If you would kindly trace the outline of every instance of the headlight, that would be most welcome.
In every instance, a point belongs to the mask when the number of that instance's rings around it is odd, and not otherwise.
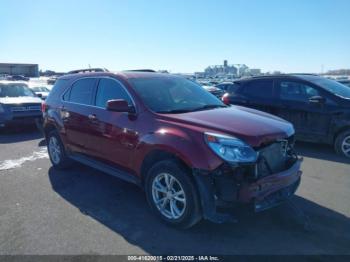
[[[228,162],[233,163],[251,163],[257,161],[257,154],[255,150],[251,147],[242,141],[234,137],[219,134],[211,133],[205,133],[205,140],[208,145],[219,157]]]

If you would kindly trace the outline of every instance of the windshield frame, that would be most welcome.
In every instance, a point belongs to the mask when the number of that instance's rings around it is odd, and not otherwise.
[[[34,92],[48,92],[50,91],[46,88],[48,87],[42,86],[33,86],[29,88]]]

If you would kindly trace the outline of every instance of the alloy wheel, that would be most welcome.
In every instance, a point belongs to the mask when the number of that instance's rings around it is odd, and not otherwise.
[[[186,197],[185,192],[179,181],[175,177],[170,174],[166,173],[159,173],[154,179],[152,185],[152,195],[154,203],[162,215],[169,219],[174,220],[180,218],[184,214],[186,207]]]
[[[345,155],[348,157],[350,157],[350,135],[348,136],[346,136],[343,140],[342,145],[341,147],[344,154]]]
[[[59,144],[59,143],[56,137],[52,136],[53,137],[50,137],[48,149],[49,149],[49,153],[54,164],[59,164],[59,163],[61,159],[61,150]]]

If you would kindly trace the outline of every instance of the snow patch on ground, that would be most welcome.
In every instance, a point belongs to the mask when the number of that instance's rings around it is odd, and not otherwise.
[[[0,161],[0,171],[5,170],[17,168],[22,166],[25,162],[29,161],[32,162],[38,159],[42,159],[47,158],[49,157],[47,151],[46,147],[44,148],[39,149],[41,150],[35,151],[29,156],[24,157],[17,159],[12,160],[8,160]]]

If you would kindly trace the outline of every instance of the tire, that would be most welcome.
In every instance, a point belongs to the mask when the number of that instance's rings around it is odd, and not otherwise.
[[[47,136],[47,145],[49,157],[52,164],[55,168],[60,169],[64,169],[70,167],[72,160],[67,156],[66,152],[59,135],[57,131],[56,132],[55,130],[50,132]]]
[[[350,158],[350,130],[346,130],[338,135],[336,138],[334,146],[337,153],[346,157]]]
[[[145,183],[145,189],[147,200],[153,212],[163,221],[167,224],[179,228],[188,228],[196,224],[201,220],[202,216],[198,194],[189,173],[181,164],[174,160],[165,160],[160,162],[159,162],[152,166],[147,175]],[[173,186],[166,188],[166,182],[167,178],[169,183]],[[166,200],[159,201],[164,198]],[[182,189],[183,194],[180,193]],[[155,202],[159,200],[158,204]]]

